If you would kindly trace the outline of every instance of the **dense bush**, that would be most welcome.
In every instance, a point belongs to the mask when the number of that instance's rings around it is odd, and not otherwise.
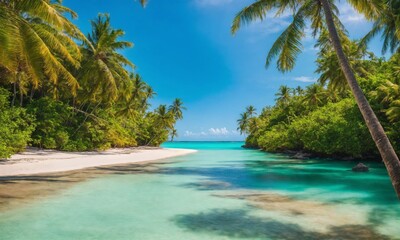
[[[359,111],[355,103],[352,99],[346,99],[336,103],[330,103],[323,107],[318,109],[306,116],[296,119],[290,126],[288,132],[289,138],[294,138],[294,141],[300,142],[304,149],[308,151],[333,155],[348,155],[358,157],[364,154],[369,154],[375,151],[375,147],[371,137]]]
[[[42,148],[51,149],[57,149],[71,151],[80,151],[97,149],[101,150],[113,147],[128,147],[137,146],[136,135],[136,125],[133,119],[122,118],[118,118],[104,110],[98,109],[95,116],[89,116],[75,110],[71,107],[59,101],[48,98],[42,98],[27,105],[28,112],[36,117],[37,125],[35,130],[32,135],[32,145]]]
[[[35,116],[36,120],[36,128],[32,135],[32,144],[41,148],[54,149],[62,149],[69,141],[69,137],[74,118],[73,119],[71,108],[61,102],[52,100],[52,99],[46,97],[34,101],[28,105],[27,109],[29,113]]]
[[[329,85],[313,84],[304,88],[293,89],[283,85],[276,94],[276,102],[274,106],[264,108],[259,116],[246,110],[246,114],[241,114],[242,118],[238,120],[240,131],[249,134],[246,140],[246,147],[257,147],[267,151],[278,152],[289,150],[300,151],[305,151],[327,156],[346,156],[359,157],[380,156],[367,128],[359,110],[353,98],[346,87],[338,88]],[[388,61],[367,60],[362,62],[370,72],[358,77],[360,85],[386,132],[396,151],[400,154],[400,75],[398,69],[398,59],[400,55],[396,54]]]
[[[34,128],[34,118],[30,115],[26,113],[25,109],[17,107],[9,107],[9,97],[10,93],[6,90],[0,87],[0,153],[0,158],[7,158],[12,154],[22,150],[26,147],[29,140],[30,140],[30,136]]]

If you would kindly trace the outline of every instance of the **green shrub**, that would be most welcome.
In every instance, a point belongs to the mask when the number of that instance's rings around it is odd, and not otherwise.
[[[306,150],[319,153],[330,154],[338,154],[358,156],[375,151],[375,147],[371,137],[355,102],[351,99],[346,99],[336,103],[331,103],[317,110],[306,116],[296,119],[290,126],[289,133],[289,137],[296,135]]]
[[[287,149],[293,149],[294,147],[290,138],[288,130],[286,125],[282,124],[278,124],[280,125],[276,125],[264,133],[258,141],[259,144],[262,149],[271,152],[275,152]]]
[[[23,150],[27,145],[30,140],[30,136],[34,128],[34,120],[33,116],[26,113],[25,109],[17,107],[9,107],[9,103],[8,99],[10,94],[6,89],[0,88],[0,154],[0,158],[8,158],[13,154]]]
[[[32,135],[32,144],[41,148],[52,149],[62,149],[69,141],[69,134],[71,126],[74,124],[74,120],[72,117],[72,112],[71,108],[61,102],[46,97],[34,101],[28,105],[28,112],[36,117],[36,128]]]

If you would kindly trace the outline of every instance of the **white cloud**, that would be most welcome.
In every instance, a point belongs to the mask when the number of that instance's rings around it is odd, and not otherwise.
[[[361,14],[357,12],[354,8],[345,1],[343,1],[338,4],[339,14],[340,12],[340,18],[343,23],[359,23],[365,21],[366,21],[365,17]]]
[[[196,4],[200,6],[220,6],[225,4],[229,4],[233,2],[233,0],[195,0]]]
[[[224,127],[222,128],[211,128],[209,129],[209,133],[212,135],[228,135],[230,132],[226,129],[228,128]]]
[[[318,81],[317,80],[316,78],[313,78],[305,76],[299,76],[301,77],[297,77],[293,78],[293,80],[301,82],[309,83],[314,82]]]
[[[184,136],[195,136],[195,134],[191,131],[186,130],[184,134]]]
[[[230,130],[225,127],[221,127],[223,128],[212,128],[208,129],[208,131],[195,132],[187,130],[185,131],[184,136],[187,137],[191,137],[218,136],[236,136],[241,134],[238,131],[234,130]]]

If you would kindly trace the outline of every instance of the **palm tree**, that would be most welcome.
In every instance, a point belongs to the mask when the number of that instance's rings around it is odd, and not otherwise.
[[[131,97],[134,101],[136,101],[142,99],[145,97],[146,90],[147,88],[147,84],[144,82],[139,74],[131,74],[130,79],[132,79],[133,85],[133,91]]]
[[[144,96],[142,99],[141,105],[140,106],[143,111],[147,109],[150,105],[148,102],[149,99],[153,98],[156,94],[156,93],[151,86],[147,85],[145,89]]]
[[[272,113],[273,108],[270,106],[265,107],[263,108],[259,117],[260,118],[269,119]]]
[[[168,110],[172,113],[176,120],[180,120],[183,119],[183,115],[182,110],[186,110],[186,107],[183,106],[183,103],[181,99],[177,98],[173,101],[173,102],[171,106],[170,105]]]
[[[344,32],[344,28],[338,17],[338,10],[333,1],[325,0],[294,0],[290,1],[284,0],[257,0],[257,1],[239,12],[233,21],[232,32],[235,33],[243,23],[247,23],[259,19],[263,20],[267,12],[273,9],[277,9],[277,16],[285,12],[289,11],[293,13],[293,18],[292,22],[277,39],[271,48],[267,57],[266,63],[267,67],[275,57],[278,56],[277,66],[278,70],[285,72],[294,68],[296,58],[301,51],[302,47],[301,40],[304,36],[307,21],[310,21],[314,37],[327,28],[330,37],[329,39],[337,55],[342,70],[353,95],[364,118],[367,126],[386,166],[394,188],[400,200],[400,162],[384,130],[368,102],[356,79],[355,75],[345,53],[339,36]],[[364,14],[368,17],[372,18],[379,10],[381,1],[368,1],[368,3],[354,0],[347,0],[352,4],[363,10]]]
[[[329,43],[330,36],[325,30],[320,36],[316,45],[318,47],[323,50],[319,52],[317,62],[317,68],[316,73],[319,73],[320,75],[318,82],[323,85],[328,85],[328,88],[333,88],[338,90],[343,91],[348,88],[348,85],[335,51]],[[369,71],[366,68],[364,58],[367,56],[372,56],[373,54],[367,51],[366,45],[360,47],[358,43],[359,42],[351,41],[347,38],[345,36],[342,40],[343,49],[353,70],[360,76],[365,77]]]
[[[163,128],[172,129],[175,122],[173,113],[167,110],[167,106],[165,105],[160,105],[159,107],[155,109],[155,113],[157,114],[157,124]]]
[[[154,126],[158,129],[152,138],[150,138],[146,145],[149,145],[158,137],[164,132],[167,131],[167,133],[174,129],[175,119],[175,118],[172,112],[167,110],[167,106],[165,105],[160,105],[159,107],[154,110],[155,117]]]
[[[254,106],[250,105],[251,106],[246,107],[246,111],[249,117],[251,118],[257,114],[256,112],[256,108]]]
[[[303,88],[299,86],[297,86],[294,90],[296,95],[301,96],[304,92]]]
[[[56,85],[64,83],[69,87],[70,91],[74,94],[79,85],[75,78],[71,73],[69,68],[78,68],[81,55],[79,48],[73,39],[78,39],[85,40],[84,36],[79,30],[69,19],[66,15],[68,14],[73,18],[77,17],[76,13],[69,9],[63,6],[61,1],[41,0],[24,1],[14,0],[0,1],[0,22],[1,26],[0,35],[0,67],[6,70],[8,73],[9,82],[13,84],[15,91],[18,87],[21,96],[26,94],[28,85],[35,89],[43,86],[44,82]]]
[[[176,129],[174,127],[170,132],[171,143],[172,142],[173,142],[175,137],[178,137],[178,133]]]
[[[147,94],[147,90],[149,86],[144,82],[139,74],[131,73],[129,77],[130,81],[128,81],[126,85],[119,89],[120,94],[119,95],[119,99],[117,103],[119,109],[118,114],[122,116],[125,115],[135,116],[136,113],[141,112],[143,113],[147,108],[147,104],[146,104],[148,96]]]
[[[374,91],[373,94],[378,97],[381,101],[381,103],[387,106],[387,110],[385,110],[386,115],[391,122],[396,122],[400,120],[400,85],[398,84],[392,83],[391,81],[387,81],[376,89],[379,91]]]
[[[125,41],[119,41],[118,39],[124,35],[124,31],[117,29],[113,29],[110,24],[110,18],[108,14],[99,14],[98,18],[92,21],[92,33],[88,34],[88,42],[85,42],[82,50],[84,57],[82,64],[82,67],[79,72],[78,77],[82,87],[81,97],[85,99],[89,99],[106,103],[112,103],[117,99],[119,89],[123,88],[123,87],[130,78],[129,73],[126,68],[126,66],[134,67],[133,63],[132,63],[117,51],[127,48],[132,47],[133,43]]]
[[[278,98],[275,99],[279,104],[286,105],[288,104],[290,99],[291,99],[291,94],[292,90],[288,86],[282,85],[284,86],[280,86],[279,91],[274,95]]]
[[[400,26],[399,20],[400,6],[399,2],[394,0],[387,0],[382,2],[378,11],[368,17],[370,20],[374,20],[374,24],[371,30],[361,41],[361,45],[366,44],[373,38],[377,35],[381,34],[383,41],[382,53],[384,54],[389,50],[393,53],[399,48],[400,44],[400,33],[398,30]],[[364,12],[363,8],[359,8],[360,12]]]
[[[322,103],[322,98],[325,93],[323,87],[319,84],[313,84],[308,86],[307,86],[305,91],[303,101],[308,103],[308,105],[313,107],[318,106]]]
[[[248,133],[249,116],[247,111],[245,112],[240,114],[240,119],[237,120],[238,126],[237,130],[240,131],[240,134],[244,134]]]

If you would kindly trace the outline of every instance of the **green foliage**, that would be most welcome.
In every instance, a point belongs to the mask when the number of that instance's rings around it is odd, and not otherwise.
[[[81,151],[94,149],[103,150],[112,147],[130,147],[137,146],[138,142],[143,145],[158,145],[165,141],[169,131],[160,122],[160,116],[154,113],[143,116],[133,116],[116,117],[113,109],[98,109],[92,112],[93,116],[76,111],[75,109],[59,101],[48,98],[41,98],[28,105],[28,111],[37,117],[37,127],[32,136],[32,144],[41,148],[54,149],[58,149],[70,151]],[[172,117],[172,112],[167,114]]]
[[[232,24],[231,31],[234,35],[238,31],[241,26],[258,20],[265,20],[267,13],[274,12],[275,16],[278,17],[285,13],[289,12],[293,14],[292,21],[276,40],[270,49],[266,59],[266,66],[270,65],[273,59],[277,58],[277,69],[282,72],[286,72],[291,70],[294,68],[297,57],[302,52],[303,48],[302,40],[306,37],[305,30],[308,24],[312,32],[312,36],[316,37],[318,33],[326,31],[326,25],[321,4],[319,1],[310,0],[300,1],[288,1],[284,0],[280,1],[275,1],[257,0],[239,12],[235,17]],[[339,34],[343,38],[347,38],[345,28],[338,17],[339,11],[334,1],[331,4],[333,19]]]
[[[34,118],[30,115],[26,113],[25,109],[16,107],[9,107],[9,103],[8,99],[10,94],[6,89],[0,88],[0,154],[0,158],[8,158],[12,154],[23,150],[27,146],[27,142],[30,140],[30,136],[34,128]]]
[[[138,74],[128,71],[135,66],[120,51],[134,45],[130,42],[120,40],[124,35],[124,30],[112,28],[109,14],[100,14],[92,22],[92,30],[86,37],[70,21],[66,14],[76,17],[75,13],[62,5],[62,1],[37,0],[33,1],[11,1],[0,1],[0,21],[2,25],[0,32],[0,125],[0,157],[8,157],[12,154],[21,150],[29,144],[41,148],[71,151],[101,150],[113,147],[131,147],[139,145],[148,145],[157,146],[166,141],[169,135],[176,136],[175,123],[183,117],[184,103],[179,99],[175,99],[171,106],[162,105],[149,113],[149,100],[156,95],[153,90]],[[9,99],[9,92],[1,87],[12,89],[13,95]],[[21,107],[8,107],[17,105],[18,101]],[[143,7],[147,1],[142,0]]]
[[[252,118],[253,125],[246,117],[245,131],[250,134],[246,140],[246,147],[257,147],[267,151],[276,152],[287,150],[302,150],[326,156],[346,156],[361,157],[373,155],[378,156],[378,152],[366,127],[364,121],[354,100],[344,88],[330,84],[326,86],[318,84],[311,84],[304,89],[299,87],[295,90],[283,85],[276,94],[276,104],[271,107],[264,108],[259,116]],[[399,55],[395,54],[388,62],[373,56],[368,60],[364,60],[360,65],[367,66],[368,72],[364,72],[358,81],[386,131],[395,149],[400,153],[400,114],[398,102],[400,101],[400,76],[396,70],[399,62]],[[337,81],[338,74],[329,70],[325,72],[328,81]],[[320,58],[328,57],[322,54]],[[244,121],[238,121],[239,126]],[[359,62],[357,56],[354,61]],[[324,62],[319,58],[318,62]]]
[[[278,152],[287,149],[292,149],[292,145],[291,145],[289,137],[290,137],[286,127],[285,125],[281,124],[282,125],[277,125],[273,127],[268,131],[261,135],[259,140],[258,143],[260,144],[261,148],[267,151],[274,152]]]
[[[308,151],[332,155],[341,155],[360,156],[371,153],[375,150],[375,146],[364,123],[361,115],[355,103],[352,99],[345,99],[337,103],[330,103],[325,106],[314,111],[308,115],[297,119],[290,125],[288,132],[289,138],[295,138],[301,144],[302,148]]]
[[[251,142],[248,144],[253,146],[255,137],[259,146],[266,151],[277,152],[285,150],[304,150],[324,155],[334,155],[353,156],[358,157],[364,155],[368,155],[372,153],[376,153],[374,144],[364,123],[361,115],[354,101],[348,98],[335,103],[330,103],[313,111],[308,114],[297,117],[288,124],[282,123],[271,126],[261,133],[252,135],[246,140]]]
[[[30,104],[27,109],[29,113],[35,116],[37,124],[35,130],[32,135],[32,144],[41,148],[56,149],[61,149],[68,143],[69,139],[69,131],[68,124],[72,119],[72,112],[70,108],[66,105],[59,101],[55,101],[49,98],[42,98],[35,101]]]

